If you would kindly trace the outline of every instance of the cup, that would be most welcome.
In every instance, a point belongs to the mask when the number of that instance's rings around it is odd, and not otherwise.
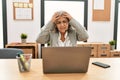
[[[19,71],[22,72],[29,72],[30,70],[31,64],[32,54],[20,54],[19,58],[18,56],[16,57],[18,62]]]

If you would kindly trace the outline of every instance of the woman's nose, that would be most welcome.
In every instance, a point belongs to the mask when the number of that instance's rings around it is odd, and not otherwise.
[[[64,24],[65,23],[61,22],[61,26],[64,26]]]

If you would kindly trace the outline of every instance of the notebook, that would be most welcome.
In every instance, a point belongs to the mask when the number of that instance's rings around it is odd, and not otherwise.
[[[43,73],[84,73],[88,71],[89,62],[91,51],[91,47],[42,47],[42,57],[43,69]]]

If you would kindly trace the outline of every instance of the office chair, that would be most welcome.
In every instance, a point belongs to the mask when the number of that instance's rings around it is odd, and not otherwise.
[[[17,53],[22,53],[23,55],[23,50],[22,49],[12,48],[1,48],[0,51],[0,59],[15,59],[17,55]]]

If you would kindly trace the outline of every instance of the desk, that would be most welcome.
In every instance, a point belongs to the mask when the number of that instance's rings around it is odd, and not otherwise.
[[[32,54],[33,58],[38,58],[38,47],[37,43],[11,43],[9,44],[8,44],[4,47],[9,48],[19,48],[23,50],[25,54],[30,53]]]
[[[0,59],[0,79],[3,80],[120,80],[120,58],[91,58],[90,61],[89,68],[87,73],[74,73],[58,74],[43,74],[42,69],[42,60],[40,59],[32,59],[31,69],[30,72],[22,73],[19,72],[18,67],[17,60],[15,59]],[[93,62],[94,61],[100,61],[105,63],[109,63],[111,66],[110,68],[105,69],[91,64],[91,62]]]

